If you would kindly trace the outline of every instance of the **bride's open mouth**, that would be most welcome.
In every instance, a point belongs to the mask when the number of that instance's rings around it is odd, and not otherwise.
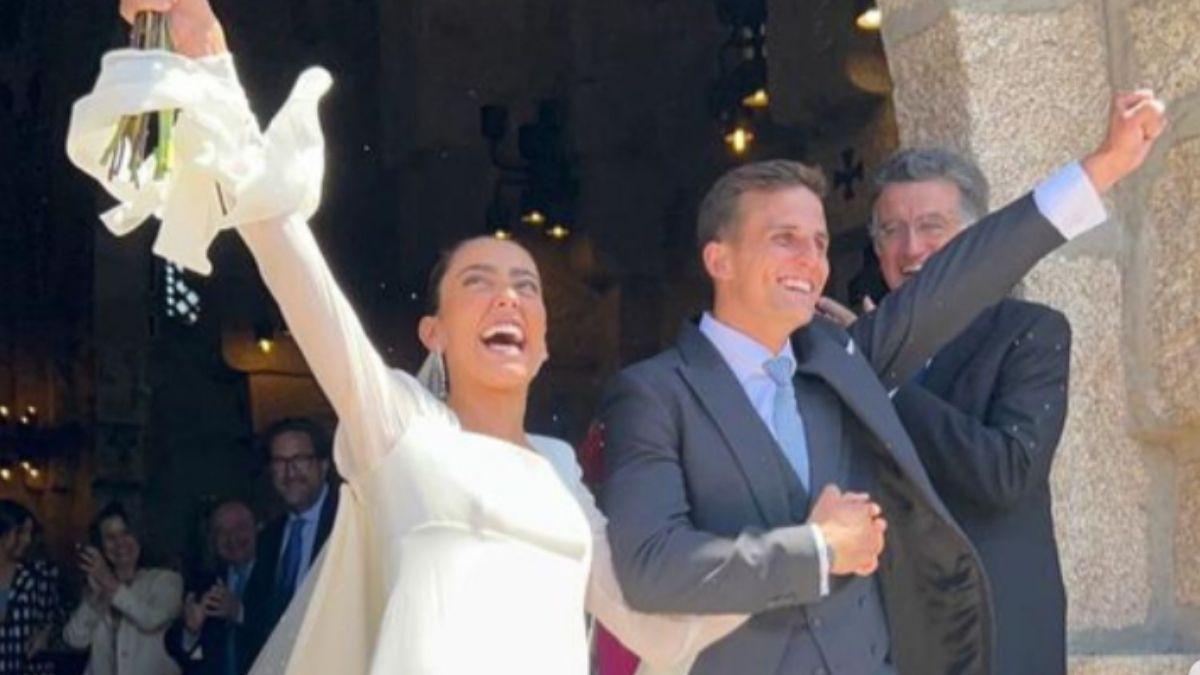
[[[501,322],[488,328],[480,335],[480,341],[487,350],[503,356],[519,356],[523,353],[526,343],[525,334],[523,328],[514,322]]]

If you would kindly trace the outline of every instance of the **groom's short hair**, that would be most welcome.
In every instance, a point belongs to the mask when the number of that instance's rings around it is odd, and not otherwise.
[[[701,250],[710,242],[721,240],[730,234],[738,219],[741,196],[748,192],[770,192],[799,187],[806,188],[822,200],[826,197],[827,183],[821,168],[790,160],[768,160],[743,165],[727,172],[716,181],[704,197],[699,208],[696,233],[698,246]]]

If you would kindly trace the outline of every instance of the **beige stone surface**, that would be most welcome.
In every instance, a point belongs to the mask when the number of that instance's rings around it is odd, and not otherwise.
[[[901,143],[906,146],[939,145],[965,151],[970,133],[967,100],[967,75],[961,64],[959,48],[958,25],[951,14],[946,14],[928,29],[896,44],[887,44],[888,57],[894,85],[894,98],[897,124],[900,130]]]
[[[1187,675],[1190,668],[1200,655],[1132,655],[1126,656],[1075,657],[1070,660],[1068,671],[1070,675]]]
[[[1172,100],[1200,91],[1200,0],[1141,0],[1128,9],[1128,21],[1132,54],[1137,67],[1135,84],[1139,86],[1151,86],[1164,98]]]
[[[1115,261],[1089,257],[1068,258],[1056,254],[1039,265],[1027,280],[1026,296],[1059,309],[1069,317],[1073,331],[1069,417],[1052,472],[1055,521],[1069,601],[1069,630],[1130,628],[1145,623],[1150,609],[1151,578],[1149,542],[1151,485],[1145,453],[1127,434],[1126,383],[1122,366],[1121,321],[1121,273]]]
[[[971,126],[970,146],[992,184],[992,204],[997,207],[1024,193],[1061,164],[1082,156],[1100,141],[1105,127],[1110,94],[1103,12],[1099,2],[1082,0],[1064,10],[1027,13],[954,12],[969,97],[967,111]]]
[[[1174,148],[1166,155],[1161,174],[1148,192],[1141,235],[1143,252],[1140,266],[1150,283],[1146,301],[1139,306],[1135,325],[1150,330],[1145,336],[1153,379],[1149,391],[1139,392],[1138,400],[1147,402],[1150,425],[1169,430],[1181,430],[1200,426],[1200,335],[1200,210],[1196,206],[1200,199],[1200,139],[1193,139]]]
[[[1001,205],[1029,190],[1036,182],[1067,161],[1081,157],[1097,143],[1103,134],[1109,97],[1106,42],[1101,6],[1093,0],[1082,0],[1064,9],[1015,13],[951,10],[922,32],[887,46],[895,89],[896,115],[903,145],[941,145],[973,154],[993,182],[993,205]]]
[[[1175,519],[1175,565],[1177,582],[1176,597],[1181,604],[1200,609],[1200,453],[1196,453],[1194,447],[1181,458],[1176,480],[1178,510]]]

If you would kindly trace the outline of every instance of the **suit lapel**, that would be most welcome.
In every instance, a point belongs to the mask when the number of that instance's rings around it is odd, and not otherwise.
[[[860,355],[848,352],[846,346],[820,327],[811,324],[793,335],[793,345],[798,361],[798,372],[821,378],[871,434],[881,441],[889,454],[908,478],[940,504],[924,470],[907,437],[876,374]]]
[[[715,348],[691,322],[685,322],[677,343],[685,363],[679,367],[681,375],[719,430],[729,451],[742,471],[765,522],[771,527],[792,522],[784,476],[790,475],[781,471],[782,451],[750,402],[739,382]]]
[[[804,423],[808,448],[810,466],[809,487],[809,501],[820,492],[824,485],[838,481],[845,468],[841,466],[842,415],[836,395],[818,378],[809,373],[800,373],[798,368],[795,384],[799,411]]]

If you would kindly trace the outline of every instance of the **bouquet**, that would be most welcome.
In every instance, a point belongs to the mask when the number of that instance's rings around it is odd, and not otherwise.
[[[108,166],[108,179],[112,180],[126,172],[130,173],[133,183],[140,187],[142,166],[151,155],[155,158],[153,180],[162,179],[170,171],[173,159],[172,133],[177,110],[165,110],[123,116],[119,122],[115,134],[100,159],[100,164]],[[136,49],[157,49],[173,51],[167,16],[157,12],[141,12],[136,15],[131,32],[131,46]]]

